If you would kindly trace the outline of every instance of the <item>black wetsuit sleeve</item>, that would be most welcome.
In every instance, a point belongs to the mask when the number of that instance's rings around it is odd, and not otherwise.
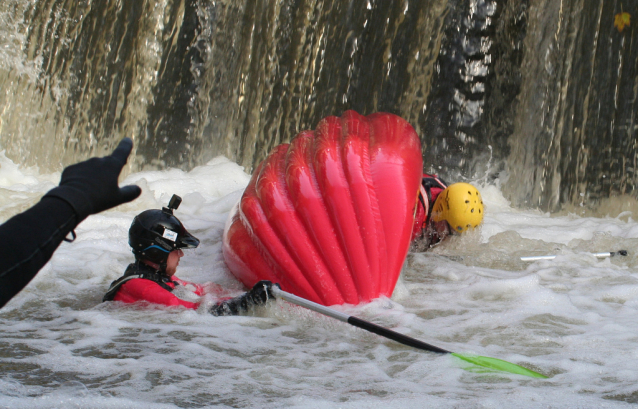
[[[26,211],[11,218],[0,226],[0,258],[2,262],[0,268],[0,307],[4,306],[8,301],[25,287],[49,260],[53,253],[64,239],[77,225],[76,214],[71,206],[63,200],[52,197],[44,197],[41,201]]]

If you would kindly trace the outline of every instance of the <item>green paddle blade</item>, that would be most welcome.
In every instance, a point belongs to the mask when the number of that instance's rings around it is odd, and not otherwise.
[[[548,377],[539,373],[509,362],[500,359],[482,356],[470,355],[464,355],[457,353],[452,353],[450,354],[466,362],[468,362],[480,368],[468,368],[468,370],[475,372],[488,372],[492,370],[500,371],[537,378],[547,379]]]

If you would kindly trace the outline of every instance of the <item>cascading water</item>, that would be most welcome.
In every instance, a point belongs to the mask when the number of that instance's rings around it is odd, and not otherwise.
[[[615,19],[624,11],[635,17],[638,10],[638,2],[611,2],[597,1],[535,1],[529,9],[527,34],[524,43],[525,56],[522,62],[522,84],[515,116],[515,129],[509,140],[512,151],[508,159],[511,181],[509,191],[515,205],[539,206],[553,211],[564,203],[589,205],[602,199],[627,194],[636,196],[636,112],[638,108],[638,50],[634,28],[615,26]]]
[[[631,25],[621,31],[613,25],[615,13],[635,9],[638,2],[532,1],[443,0],[393,2],[321,0],[188,1],[184,0],[107,1],[9,0],[1,5],[5,57],[0,69],[4,93],[0,103],[0,144],[15,161],[51,170],[85,157],[106,152],[123,136],[134,137],[137,146],[135,168],[194,167],[221,153],[251,170],[276,144],[287,141],[300,130],[313,128],[320,118],[352,109],[364,114],[380,111],[394,112],[410,121],[422,138],[426,168],[454,180],[508,174],[504,190],[515,205],[557,211],[565,204],[593,206],[606,197],[634,193],[636,161],[635,123],[638,57]]]

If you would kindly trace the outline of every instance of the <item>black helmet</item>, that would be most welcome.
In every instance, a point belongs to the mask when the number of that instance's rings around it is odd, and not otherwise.
[[[173,210],[178,208],[182,199],[174,194],[168,205],[161,210],[146,210],[135,217],[129,230],[129,243],[137,259],[147,260],[160,265],[164,269],[170,252],[177,249],[198,247],[200,241],[188,232],[183,225],[173,214]]]

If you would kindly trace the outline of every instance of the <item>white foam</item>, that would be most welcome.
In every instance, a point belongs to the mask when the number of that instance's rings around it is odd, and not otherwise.
[[[242,285],[229,274],[221,255],[221,235],[227,216],[249,179],[241,167],[221,157],[187,173],[176,169],[130,174],[123,183],[137,183],[144,189],[141,199],[86,219],[78,228],[75,243],[64,243],[29,286],[0,311],[0,362],[4,371],[0,383],[0,407],[266,407],[315,408],[498,407],[631,407],[636,399],[638,279],[635,254],[638,224],[618,218],[554,217],[540,212],[512,209],[496,186],[481,187],[486,205],[486,222],[480,231],[454,238],[424,254],[410,254],[394,298],[377,300],[367,305],[338,307],[342,310],[452,351],[496,357],[527,366],[552,377],[545,381],[504,374],[479,374],[465,371],[457,359],[413,349],[280,301],[242,317],[214,317],[200,311],[100,302],[105,290],[133,259],[127,244],[127,231],[134,216],[145,209],[165,206],[174,192],[184,199],[176,214],[202,242],[199,248],[186,252],[177,273],[180,278],[201,283],[215,281],[227,287],[230,295],[242,292]],[[0,213],[6,217],[17,212],[21,202],[10,198],[19,191],[25,205],[56,184],[60,174],[39,175],[36,169],[21,169],[0,156]],[[587,254],[593,251],[616,251],[625,247],[631,254],[600,260]],[[554,252],[558,258],[523,264],[520,255]]]

